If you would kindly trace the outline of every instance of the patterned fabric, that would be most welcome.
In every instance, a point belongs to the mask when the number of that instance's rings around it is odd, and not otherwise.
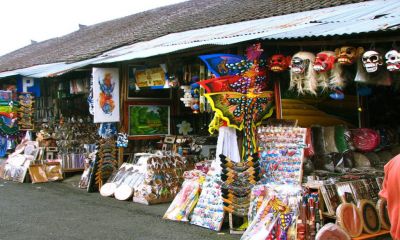
[[[243,94],[231,92],[222,92],[218,93],[205,94],[208,101],[209,101],[216,116],[226,121],[228,126],[240,130],[244,130],[244,140],[243,149],[244,157],[247,158],[256,152],[254,129],[262,120],[271,116],[273,112],[273,92],[263,92],[259,94]]]

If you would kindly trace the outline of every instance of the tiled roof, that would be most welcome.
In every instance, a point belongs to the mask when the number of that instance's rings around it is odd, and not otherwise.
[[[73,62],[97,56],[106,51],[125,45],[153,39],[171,33],[201,28],[262,18],[335,6],[366,1],[363,0],[262,0],[192,0],[135,14],[125,17],[85,27],[79,30],[64,36],[29,45],[0,57],[0,72],[42,64],[58,62]]]

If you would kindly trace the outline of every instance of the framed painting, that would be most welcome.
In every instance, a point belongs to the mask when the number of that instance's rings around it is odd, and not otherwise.
[[[120,122],[119,91],[119,68],[93,68],[93,91],[94,113],[94,123],[115,122]]]
[[[157,137],[168,135],[170,134],[170,105],[165,105],[136,104],[127,106],[128,124],[128,134],[130,138],[137,138],[150,137],[159,136]]]
[[[165,80],[165,74],[161,67],[150,68],[146,68],[142,66],[130,66],[128,75],[129,79],[128,90],[128,99],[170,99],[172,95],[171,94],[171,88],[164,88]]]

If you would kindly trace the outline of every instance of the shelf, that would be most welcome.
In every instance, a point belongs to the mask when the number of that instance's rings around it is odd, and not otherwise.
[[[354,240],[372,239],[374,239],[376,237],[385,235],[390,234],[390,231],[386,230],[382,230],[377,233],[373,234],[365,234],[365,233],[360,235],[359,237],[351,238]]]

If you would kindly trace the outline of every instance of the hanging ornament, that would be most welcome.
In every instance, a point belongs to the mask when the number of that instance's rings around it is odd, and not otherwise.
[[[386,63],[388,71],[392,72],[396,72],[400,71],[400,53],[396,50],[389,50],[385,55]]]
[[[269,60],[269,69],[274,72],[282,72],[288,70],[291,63],[291,56],[285,56],[282,54],[274,54]]]
[[[127,133],[124,133],[120,132],[119,134],[118,132],[117,143],[116,141],[117,147],[121,147],[125,148],[128,147],[128,137]]]

